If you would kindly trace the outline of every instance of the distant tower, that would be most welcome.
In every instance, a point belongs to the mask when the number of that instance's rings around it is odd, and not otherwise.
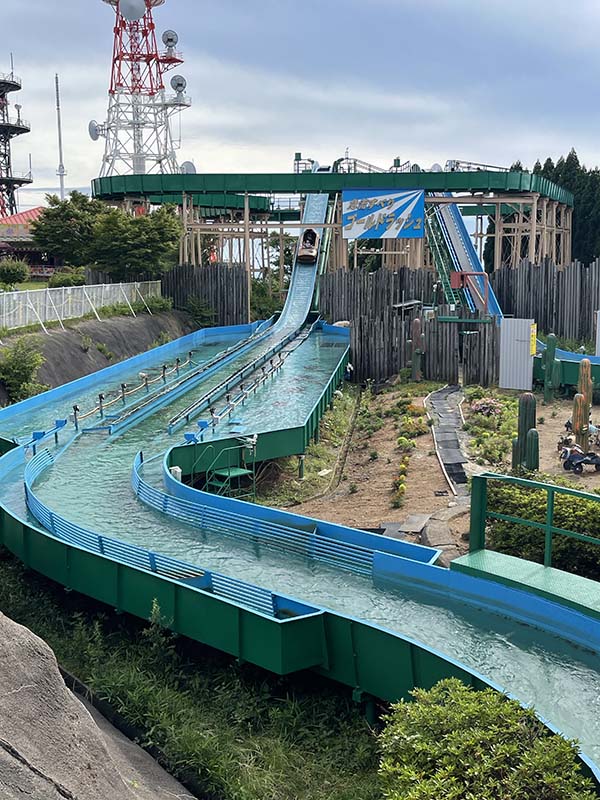
[[[57,174],[59,178],[60,194],[60,200],[64,202],[65,196],[65,181],[66,171],[64,165],[63,152],[62,129],[60,94],[59,77],[56,73],[55,78],[56,106],[57,116],[58,147],[59,151],[59,163],[57,171]]]
[[[170,122],[170,118],[182,109],[191,106],[191,101],[185,96],[186,80],[177,74],[169,82],[174,93],[168,97],[165,92],[164,76],[167,71],[184,62],[180,54],[175,51],[179,36],[173,31],[166,31],[162,37],[165,50],[158,51],[152,9],[163,4],[166,0],[102,0],[114,7],[116,14],[111,80],[107,121],[102,125],[93,120],[89,124],[90,137],[96,141],[101,135],[107,139],[100,177],[125,174],[176,173],[178,168]]]
[[[17,213],[15,190],[21,186],[32,181],[31,173],[16,176],[13,172],[11,161],[11,138],[30,132],[30,124],[21,118],[21,105],[15,104],[16,115],[10,116],[9,111],[8,93],[21,90],[21,81],[11,70],[11,74],[0,74],[0,218],[9,216]]]

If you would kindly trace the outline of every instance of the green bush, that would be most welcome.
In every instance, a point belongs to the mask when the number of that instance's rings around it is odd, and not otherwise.
[[[380,773],[384,797],[388,800],[593,800],[596,796],[591,781],[584,777],[576,760],[577,744],[550,733],[536,717],[533,709],[524,709],[516,702],[491,689],[476,691],[455,679],[446,679],[429,690],[418,689],[413,692],[415,702],[394,704],[380,739],[382,754]]]
[[[56,270],[52,276],[48,279],[48,288],[53,288],[77,286],[85,285],[85,276],[83,268],[68,267],[64,267],[59,270]]]
[[[407,414],[401,418],[399,425],[399,432],[403,437],[414,438],[425,434],[429,431],[429,427],[424,417],[420,416],[421,417],[410,416]]]
[[[517,433],[518,421],[518,402],[517,398],[478,387],[471,387],[465,390],[465,397],[470,402],[468,418],[464,429],[471,434],[470,449],[477,463],[498,466],[508,466],[511,460],[512,442]]]
[[[401,452],[409,452],[415,448],[415,444],[414,440],[405,436],[399,436],[397,439],[397,446]]]
[[[30,272],[28,263],[21,259],[17,259],[10,257],[0,259],[0,283],[8,289],[13,288],[15,284],[22,283],[28,280]]]
[[[251,306],[251,321],[268,319],[280,309],[282,305],[278,289],[278,283],[271,274],[266,280],[260,279],[252,279]]]
[[[199,328],[210,327],[215,324],[216,313],[203,298],[192,294],[188,299],[185,309],[192,318],[195,324]]]
[[[4,385],[11,402],[17,402],[44,391],[47,387],[36,382],[37,372],[44,362],[44,358],[39,349],[39,338],[31,336],[26,336],[19,339],[2,353],[0,357],[0,380]]]
[[[145,298],[145,305],[140,301],[133,304],[135,312],[146,310],[146,305],[152,313],[159,313],[169,311],[173,308],[173,303],[171,298],[159,296],[153,296]]]

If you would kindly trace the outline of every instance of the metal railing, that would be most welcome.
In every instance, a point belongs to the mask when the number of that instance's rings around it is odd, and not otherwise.
[[[290,555],[323,563],[336,568],[372,577],[374,550],[363,546],[336,540],[316,533],[316,528],[311,531],[303,530],[260,519],[251,515],[252,506],[246,506],[247,510],[243,515],[205,504],[175,497],[147,483],[142,477],[143,462],[139,453],[135,460],[132,475],[132,488],[141,501],[152,508],[190,526],[210,533],[227,536],[269,548]]]
[[[174,580],[189,583],[204,591],[223,597],[272,617],[276,617],[276,596],[268,590],[199,567],[92,531],[70,522],[54,512],[39,499],[33,490],[34,482],[54,464],[54,458],[48,450],[43,450],[27,463],[24,472],[26,503],[31,514],[55,537],[68,543],[99,554],[125,565],[153,573]]]
[[[20,117],[7,117],[2,118],[0,115],[0,126],[8,126],[17,127],[29,130],[32,128],[30,122]]]
[[[180,411],[169,420],[168,427],[169,434],[173,433],[180,426],[188,423],[195,417],[211,406],[227,393],[252,376],[254,372],[276,356],[289,344],[297,339],[296,348],[311,334],[316,323],[313,324],[304,336],[300,327],[278,341],[264,353],[246,364],[234,373],[229,375],[226,379],[194,401],[188,406]],[[247,394],[242,387],[241,392],[244,397],[254,388],[248,387]],[[289,352],[293,352],[294,346]],[[243,398],[239,397],[241,403]]]
[[[11,72],[12,73],[0,73],[0,82],[8,82],[16,84],[22,87],[22,79],[18,76]]]
[[[470,552],[486,549],[486,520],[493,519],[524,526],[544,532],[544,566],[548,567],[552,566],[553,535],[559,535],[589,544],[600,545],[600,538],[554,525],[554,518],[556,509],[555,502],[556,496],[567,496],[582,501],[600,504],[600,496],[573,489],[511,476],[492,473],[486,473],[473,477],[471,495]],[[488,485],[490,481],[522,487],[529,490],[545,492],[545,521],[533,520],[490,510],[488,506]]]

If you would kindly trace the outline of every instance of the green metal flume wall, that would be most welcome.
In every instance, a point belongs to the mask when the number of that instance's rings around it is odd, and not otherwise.
[[[309,668],[346,685],[385,700],[405,699],[414,686],[431,686],[443,677],[454,676],[477,688],[488,685],[482,678],[450,660],[393,633],[330,611],[318,610],[314,613],[285,619],[274,619],[184,583],[129,566],[57,539],[0,509],[1,543],[27,566],[66,587],[142,619],[150,619],[154,599],[158,602],[162,616],[171,630],[278,674],[285,674]]]

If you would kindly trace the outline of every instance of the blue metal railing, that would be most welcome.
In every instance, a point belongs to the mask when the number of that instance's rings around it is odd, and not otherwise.
[[[134,462],[132,474],[132,488],[142,502],[156,510],[195,528],[215,534],[228,536],[301,558],[307,558],[340,569],[372,577],[374,549],[351,543],[341,542],[316,533],[316,528],[310,531],[290,527],[175,497],[146,483],[140,475],[144,464],[139,453]]]
[[[31,514],[49,531],[57,538],[84,549],[104,556],[125,565],[153,573],[169,579],[192,584],[196,587],[272,617],[276,616],[277,596],[266,589],[204,569],[199,567],[89,530],[70,522],[54,512],[40,501],[33,490],[34,482],[54,464],[54,458],[48,450],[43,450],[27,463],[24,472],[26,503]]]

